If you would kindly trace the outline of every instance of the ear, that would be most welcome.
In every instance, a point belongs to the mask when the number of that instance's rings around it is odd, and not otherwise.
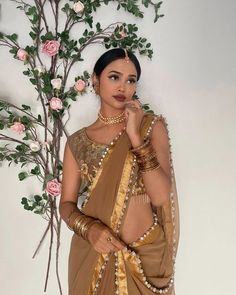
[[[95,73],[93,72],[91,76],[92,84],[93,86],[97,84],[98,86],[99,81]]]

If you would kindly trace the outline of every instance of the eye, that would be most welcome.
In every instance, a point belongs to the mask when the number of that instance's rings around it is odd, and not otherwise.
[[[134,79],[130,79],[128,80],[132,82],[130,83],[135,83],[137,81]]]
[[[112,75],[108,77],[110,78],[115,77],[113,78],[120,78],[116,75]],[[116,80],[117,79],[115,79],[115,80]]]
[[[113,80],[116,80],[120,77],[116,75],[112,75],[108,77],[110,78],[110,79],[114,77],[115,79]],[[136,80],[131,78],[127,81],[130,81],[132,84],[136,82]]]

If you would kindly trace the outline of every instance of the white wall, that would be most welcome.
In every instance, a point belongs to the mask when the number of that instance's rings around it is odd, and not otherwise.
[[[170,1],[165,0],[161,11],[166,15],[156,25],[152,23],[153,13],[148,11],[144,20],[138,20],[120,12],[104,20],[102,15],[109,16],[111,5],[97,12],[97,19],[104,26],[114,20],[123,20],[134,24],[136,20],[140,27],[140,32],[151,40],[155,53],[152,62],[138,55],[143,71],[138,92],[144,103],[149,103],[156,113],[162,113],[167,119],[169,124],[179,197],[181,218],[181,237],[176,268],[176,295],[207,295],[235,294],[234,278],[236,258],[235,252],[236,244],[235,214],[236,202],[235,194],[236,170],[236,87],[235,83],[236,73],[236,62],[235,58],[236,46],[236,23],[235,18],[236,4],[235,0],[221,1],[217,0],[199,1],[188,0]],[[35,262],[31,259],[32,253],[46,225],[42,219],[23,210],[20,203],[21,197],[37,191],[38,183],[28,180],[22,183],[17,180],[18,167],[8,168],[6,164],[0,169],[1,189],[0,226],[1,231],[0,256],[0,287],[2,295],[25,294],[43,295],[43,286],[46,269],[47,245],[43,246]],[[13,59],[4,48],[0,48],[0,97],[12,100],[19,104],[24,103],[36,104],[33,90],[26,78],[21,74],[23,67],[21,63]],[[6,32],[18,32],[23,46],[28,41],[28,27],[23,14],[14,9],[14,4],[9,1],[0,0],[2,7],[0,29]],[[89,124],[95,119],[99,105],[96,98],[90,94],[73,105],[72,116],[68,129],[71,133],[82,126]],[[70,232],[63,226],[61,258],[61,273],[64,295],[67,291],[67,259],[69,248]],[[95,60],[105,51],[102,47],[97,46],[87,50],[85,58],[87,62],[83,67],[91,71]],[[56,283],[55,275],[52,270],[47,294],[53,295],[59,294]]]

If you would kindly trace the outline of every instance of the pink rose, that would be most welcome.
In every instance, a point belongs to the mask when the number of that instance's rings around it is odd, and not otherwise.
[[[17,57],[22,61],[26,61],[28,57],[28,53],[24,50],[25,49],[19,48],[17,52]]]
[[[79,81],[78,79],[74,85],[74,90],[80,92],[84,90],[82,89],[84,89],[86,84],[85,81],[84,81],[81,79],[79,79]]]
[[[53,56],[57,54],[59,50],[60,44],[60,42],[55,40],[48,40],[43,44],[42,51],[44,53],[45,53],[50,56]]]
[[[120,34],[118,35],[121,35],[120,39],[122,39],[126,37],[128,35],[123,31],[122,31],[118,33]]]
[[[50,194],[55,197],[61,194],[61,184],[56,178],[52,180],[47,182],[46,189],[46,191]]]
[[[50,108],[53,110],[58,110],[63,108],[63,105],[61,99],[56,97],[52,97],[49,103],[50,103]]]
[[[26,129],[25,128],[24,124],[23,124],[19,122],[14,122],[14,124],[10,126],[10,129],[15,132],[19,134],[24,133],[22,132]]]
[[[74,3],[73,8],[73,10],[77,13],[82,12],[84,9],[84,5],[81,1],[77,1],[79,2]]]
[[[61,87],[62,81],[60,78],[55,78],[57,79],[52,79],[51,81],[51,85],[52,85],[54,89],[58,89],[58,91]]]

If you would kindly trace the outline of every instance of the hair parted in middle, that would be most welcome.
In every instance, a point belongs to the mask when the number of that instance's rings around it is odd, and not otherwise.
[[[113,48],[115,49],[111,49],[102,54],[96,62],[94,67],[93,71],[96,75],[99,78],[101,74],[105,67],[115,60],[125,58],[126,56],[125,50],[121,48]],[[141,73],[141,69],[140,64],[136,56],[131,52],[127,50],[126,52],[127,52],[129,58],[133,63],[136,69],[137,73],[137,81],[139,80]]]

